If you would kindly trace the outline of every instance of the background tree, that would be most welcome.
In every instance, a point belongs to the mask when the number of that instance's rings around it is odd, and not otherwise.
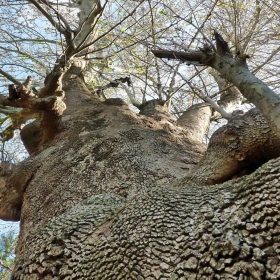
[[[15,27],[15,33],[8,24],[3,30],[2,50],[7,53],[1,74],[11,82],[8,96],[1,95],[2,114],[10,117],[12,124],[2,131],[3,142],[12,139],[14,130],[19,129],[22,141],[30,156],[0,176],[0,217],[5,220],[20,221],[20,233],[16,251],[17,256],[12,279],[260,279],[276,279],[280,277],[279,264],[279,168],[278,159],[264,163],[279,156],[279,96],[253,74],[267,74],[278,54],[276,47],[265,57],[258,57],[258,65],[254,70],[247,67],[247,50],[251,48],[253,56],[265,53],[265,46],[259,46],[262,51],[250,45],[254,37],[259,42],[276,45],[275,32],[266,37],[259,28],[275,26],[269,24],[277,22],[278,6],[267,1],[258,2],[214,1],[169,2],[162,1],[65,1],[58,3],[31,0],[11,4],[3,2],[3,19]],[[207,148],[202,141],[211,121],[222,116],[229,122],[214,133]],[[128,105],[120,98],[109,98],[108,88],[120,88],[127,94],[129,101],[139,109],[139,114],[130,110]],[[241,94],[258,108],[244,113],[236,108],[242,103]],[[25,70],[27,62],[32,76],[24,77],[19,72],[12,75],[15,65]],[[228,30],[225,34],[234,34],[225,40],[214,30],[218,25]],[[230,15],[223,25],[220,16],[223,12]],[[177,123],[170,114],[170,108],[179,116]],[[47,73],[41,90],[40,74]],[[40,46],[36,50],[35,41],[48,48],[47,52]],[[32,81],[36,79],[38,92],[33,89]],[[151,57],[152,51],[159,59]],[[46,63],[46,53],[51,59]],[[264,21],[269,14],[273,18]]]
[[[6,229],[6,232],[1,234],[0,239],[0,273],[1,279],[10,279],[12,270],[14,263],[15,251],[16,243],[17,237],[16,239],[17,234],[13,230],[7,231]],[[0,226],[3,227],[3,225]]]

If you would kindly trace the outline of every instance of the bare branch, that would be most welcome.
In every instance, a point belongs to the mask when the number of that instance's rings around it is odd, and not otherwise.
[[[222,108],[213,100],[204,94],[201,90],[190,83],[188,83],[189,85],[200,98],[206,102],[208,102],[212,107],[214,109],[221,114],[222,117],[228,120],[232,118],[232,115],[228,113]]]
[[[13,52],[21,55],[26,58],[28,58],[39,65],[44,67],[45,65],[44,63],[38,60],[29,54],[30,53],[23,52],[17,49],[18,50],[5,48],[1,46],[0,45],[0,49],[1,49],[7,52]]]
[[[1,74],[5,77],[12,82],[17,85],[21,85],[21,82],[20,82],[12,76],[6,72],[4,70],[0,69],[0,74]]]
[[[61,27],[53,18],[52,15],[51,15],[35,0],[29,0],[29,2],[30,2],[45,16],[48,20],[57,30],[58,31],[63,34],[65,35],[66,29]]]
[[[249,31],[249,33],[246,37],[246,39],[244,43],[243,44],[242,49],[239,50],[243,53],[247,47],[250,41],[251,40],[254,33],[254,31],[255,31],[260,19],[260,14],[261,10],[260,5],[260,1],[258,0],[256,0],[256,8],[255,12],[254,21]]]
[[[201,66],[202,65],[208,65],[207,61],[204,60],[208,58],[208,56],[204,53],[206,52],[194,50],[190,50],[187,52],[168,51],[166,50],[152,50],[152,52],[155,56],[159,58],[163,58],[179,60],[183,61],[190,64],[195,65]]]
[[[256,73],[264,66],[278,53],[279,53],[280,49],[280,46],[272,52],[267,58],[264,62],[257,66],[257,67],[251,72],[255,74]]]
[[[106,85],[101,87],[101,90],[104,90],[109,88],[121,86],[120,87],[125,90],[132,104],[138,108],[141,104],[140,102],[136,100],[134,95],[132,94],[130,89],[127,87],[132,85],[130,77],[126,77],[113,80],[113,81],[107,78],[102,74],[100,74],[101,77],[106,80],[110,83]],[[123,83],[127,83],[128,86],[127,86]]]
[[[207,37],[203,34],[205,33],[202,33],[202,29],[203,29],[205,24],[207,21],[211,16],[213,11],[217,4],[218,0],[215,0],[215,4],[214,2],[210,10],[204,20],[200,26],[201,27],[197,27],[193,25],[197,30],[195,34],[188,45],[188,48],[190,48],[190,47],[194,41],[194,40],[198,35],[200,32],[204,38]],[[209,40],[207,40],[208,42],[209,44]]]
[[[12,267],[11,269],[8,265],[7,267],[0,259],[0,266],[10,271],[12,271]]]
[[[8,44],[18,42],[28,42],[45,43],[49,43],[59,45],[60,43],[56,41],[47,39],[26,39],[22,38],[22,39],[9,40],[5,41],[0,41],[0,45],[1,43],[4,44]]]

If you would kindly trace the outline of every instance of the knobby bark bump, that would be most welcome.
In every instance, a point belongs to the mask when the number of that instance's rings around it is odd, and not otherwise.
[[[158,99],[143,105],[141,114],[132,113],[127,104],[119,99],[110,99],[102,102],[88,90],[78,74],[69,68],[60,80],[66,110],[57,115],[59,130],[52,134],[47,122],[49,117],[42,118],[40,124],[33,123],[22,132],[22,138],[33,155],[0,178],[1,219],[21,220],[21,229],[17,250],[17,257],[12,279],[230,279],[278,279],[280,275],[279,246],[280,242],[279,187],[279,158],[262,164],[275,156],[274,150],[278,145],[277,129],[263,118],[258,111],[253,110],[245,114],[237,114],[229,123],[214,134],[207,152],[205,145],[183,126],[179,126],[168,114]],[[219,69],[227,67],[212,61],[219,58],[208,49],[194,53],[197,63],[211,63]],[[220,56],[228,56],[228,49],[220,38],[221,45],[217,50]],[[45,126],[50,134],[48,140],[42,141]],[[43,94],[42,99],[55,96],[56,86],[51,96]],[[37,137],[37,141],[29,141],[28,134]],[[234,65],[233,69],[239,66],[237,60]],[[253,127],[257,122],[258,130]]]

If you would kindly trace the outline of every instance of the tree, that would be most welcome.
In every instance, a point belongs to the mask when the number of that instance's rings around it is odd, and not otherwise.
[[[13,135],[9,131],[19,128],[22,141],[30,155],[27,159],[2,172],[0,179],[0,217],[5,220],[20,221],[21,225],[12,279],[276,279],[280,278],[279,237],[280,228],[278,179],[279,175],[279,96],[247,68],[245,48],[233,52],[220,34],[216,31],[214,42],[202,30],[210,16],[206,12],[220,9],[218,1],[203,6],[202,16],[192,21],[196,14],[193,9],[195,1],[188,3],[190,10],[188,17],[182,19],[182,9],[159,2],[161,14],[166,15],[166,36],[174,33],[167,19],[177,25],[187,20],[191,26],[185,32],[194,32],[193,41],[204,39],[194,51],[192,44],[183,50],[157,49],[168,41],[167,37],[156,38],[156,24],[147,37],[152,40],[153,54],[162,59],[150,64],[143,76],[137,73],[139,79],[154,88],[159,98],[139,101],[139,115],[131,110],[121,98],[107,98],[89,90],[89,74],[100,72],[107,85],[99,85],[98,91],[126,83],[129,99],[135,101],[127,76],[108,79],[97,55],[101,55],[105,65],[104,50],[118,54],[115,43],[120,39],[125,26],[127,38],[134,26],[148,15],[153,18],[150,2],[133,1],[129,3],[115,2],[110,6],[108,1],[62,1],[61,5],[46,1],[29,1],[36,9],[29,13],[33,20],[41,13],[56,30],[62,50],[45,80],[45,85],[37,94],[33,88],[31,75],[23,82],[9,74],[7,68],[0,73],[13,83],[9,88],[9,96],[1,96],[2,113],[11,117],[12,124],[4,135]],[[177,92],[184,84],[204,101],[189,107],[176,122],[168,110],[168,103],[174,96],[163,87],[163,80]],[[229,121],[212,135],[208,147],[201,141],[207,130],[215,109]],[[18,41],[35,40],[22,35],[17,37],[8,28],[4,33],[9,35],[20,56],[27,56],[27,64],[41,58],[18,46]],[[209,75],[193,73],[198,79],[188,79],[179,72],[180,67],[186,72],[185,62],[201,73],[204,65],[216,70]],[[239,110],[228,111],[229,104],[239,104],[240,93],[257,107],[244,113]],[[180,60],[173,69],[172,79],[165,79],[163,73],[169,67],[164,58]],[[214,81],[219,85],[217,102],[206,92]],[[70,24],[66,15],[79,9],[79,16]],[[256,2],[262,7],[272,7],[277,13],[277,4]],[[44,43],[50,44],[50,39],[42,33]],[[236,5],[226,5],[221,8],[236,8]],[[136,66],[141,57],[134,56]],[[21,12],[16,4],[15,13]],[[55,55],[54,49],[50,48],[50,54]],[[137,37],[131,32],[131,39]],[[119,12],[121,18],[115,16]]]
[[[0,239],[0,267],[0,273],[1,279],[10,279],[15,253],[16,239],[16,235],[14,231],[11,230],[1,234]]]

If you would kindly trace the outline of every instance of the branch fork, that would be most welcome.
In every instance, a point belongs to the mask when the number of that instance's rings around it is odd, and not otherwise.
[[[227,43],[216,30],[214,34],[216,42],[216,52],[214,55],[208,54],[201,50],[190,50],[187,52],[180,52],[161,50],[154,50],[152,51],[157,58],[179,59],[193,65],[199,65],[210,66],[219,72],[221,76],[238,88],[239,90],[245,98],[256,106],[267,121],[271,129],[280,137],[280,97],[265,84],[254,75],[248,68],[246,61],[247,55],[240,55],[234,57]]]

